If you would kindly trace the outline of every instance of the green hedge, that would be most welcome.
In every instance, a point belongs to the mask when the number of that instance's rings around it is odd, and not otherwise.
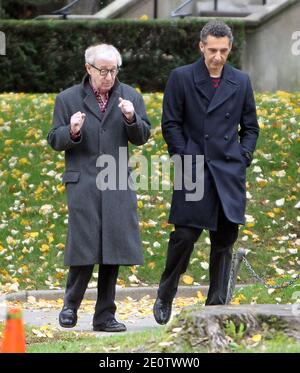
[[[119,78],[124,82],[138,86],[144,91],[163,91],[170,70],[178,66],[190,63],[196,60],[199,55],[198,44],[200,31],[205,22],[200,19],[190,19],[188,20],[141,21],[131,20],[92,21],[20,21],[4,20],[0,21],[0,30],[6,33],[6,56],[0,56],[0,70],[1,82],[0,91],[47,92],[58,92],[80,81],[84,73],[84,51],[89,45],[104,42],[114,44],[121,52],[123,59],[123,66]],[[244,24],[239,22],[229,23],[233,29],[235,40],[234,47],[230,57],[231,64],[239,68],[241,64],[241,52],[244,41]]]

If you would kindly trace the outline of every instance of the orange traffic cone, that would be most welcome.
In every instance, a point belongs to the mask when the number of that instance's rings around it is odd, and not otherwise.
[[[7,315],[6,325],[3,334],[1,353],[22,353],[26,352],[25,341],[25,335],[23,323],[22,318],[22,313],[20,309],[16,308],[17,309],[12,309],[8,310]]]

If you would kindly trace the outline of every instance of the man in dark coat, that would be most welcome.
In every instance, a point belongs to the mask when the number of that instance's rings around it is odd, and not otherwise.
[[[54,150],[65,151],[65,172],[62,179],[66,186],[68,205],[68,232],[65,253],[65,265],[70,266],[64,300],[64,306],[59,316],[59,322],[62,327],[74,327],[77,321],[77,312],[92,274],[94,265],[99,263],[98,295],[93,322],[93,330],[110,332],[127,330],[125,326],[115,320],[115,290],[119,265],[135,265],[144,264],[139,232],[136,195],[133,189],[128,187],[130,183],[130,170],[128,166],[128,141],[136,145],[142,145],[148,140],[150,133],[150,124],[147,118],[142,96],[133,88],[118,81],[117,74],[122,62],[120,54],[112,45],[101,44],[87,48],[85,56],[87,74],[82,82],[60,93],[56,99],[53,118],[53,126],[48,135],[48,142]],[[101,175],[104,165],[105,155],[116,161],[115,167],[116,175],[107,175],[112,178],[125,173],[127,187],[117,185],[107,186]]]
[[[209,230],[211,246],[209,276],[210,274],[210,285],[206,305],[225,304],[232,253],[232,248],[238,236],[238,224],[244,224],[246,196],[245,184],[246,168],[250,165],[258,136],[259,130],[253,93],[248,75],[226,63],[233,41],[231,29],[221,21],[211,21],[201,30],[199,46],[203,56],[193,64],[177,68],[171,72],[165,91],[163,106],[162,130],[170,155],[191,156],[204,155],[204,194],[202,199],[197,201],[187,200],[185,190],[174,190],[170,214],[169,222],[175,225],[175,229],[170,235],[166,264],[159,286],[157,299],[154,306],[154,315],[157,322],[161,324],[167,323],[171,314],[172,301],[176,293],[180,275],[186,271],[194,246],[203,229]]]

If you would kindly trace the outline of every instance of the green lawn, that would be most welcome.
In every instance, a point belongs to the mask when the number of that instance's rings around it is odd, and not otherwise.
[[[55,333],[53,339],[45,338],[38,338],[32,333],[31,328],[27,328],[27,351],[35,353],[68,353],[80,352],[89,353],[130,353],[134,352],[139,353],[151,353],[174,352],[174,339],[165,327],[146,330],[142,332],[134,332],[109,336],[102,336],[88,335],[83,333],[69,332],[70,333],[63,332]],[[228,331],[228,346],[224,352],[246,353],[250,352],[257,353],[273,352],[300,353],[300,343],[280,333],[269,333],[259,334],[252,336],[243,336],[240,338],[233,336]],[[176,353],[201,353],[210,352],[209,347],[202,345],[191,345],[188,341],[176,347]]]
[[[63,153],[54,152],[47,144],[46,137],[51,125],[51,119],[55,95],[47,94],[0,94],[0,101],[0,283],[3,290],[54,288],[64,288],[66,270],[63,266],[63,253],[67,226],[64,188],[60,181],[64,170]],[[290,279],[293,274],[299,273],[300,221],[299,209],[294,207],[300,199],[300,94],[290,94],[283,91],[275,94],[260,94],[256,96],[261,132],[252,167],[247,171],[248,189],[247,225],[241,228],[236,248],[241,247],[251,250],[248,257],[256,270],[264,276],[270,279],[270,284]],[[138,191],[138,198],[141,232],[145,256],[145,266],[122,268],[119,277],[119,284],[129,284],[137,281],[141,284],[157,284],[163,268],[168,237],[171,227],[167,224],[167,220],[171,197],[171,191]],[[159,126],[160,122],[162,93],[144,94],[148,113],[153,126],[152,138],[146,145],[133,150],[135,154],[143,154],[147,156],[166,154],[166,149]],[[209,243],[205,232],[197,244],[187,273],[189,277],[184,278],[187,283],[204,284],[208,283],[208,273]],[[253,282],[242,268],[239,282]],[[292,293],[288,292],[280,297],[289,302]],[[275,302],[276,293],[268,294],[270,302]]]

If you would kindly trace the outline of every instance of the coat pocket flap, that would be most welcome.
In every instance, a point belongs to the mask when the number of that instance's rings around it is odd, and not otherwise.
[[[73,183],[77,183],[79,180],[80,175],[80,171],[67,171],[63,174],[62,181],[64,183],[69,183],[67,182]]]

